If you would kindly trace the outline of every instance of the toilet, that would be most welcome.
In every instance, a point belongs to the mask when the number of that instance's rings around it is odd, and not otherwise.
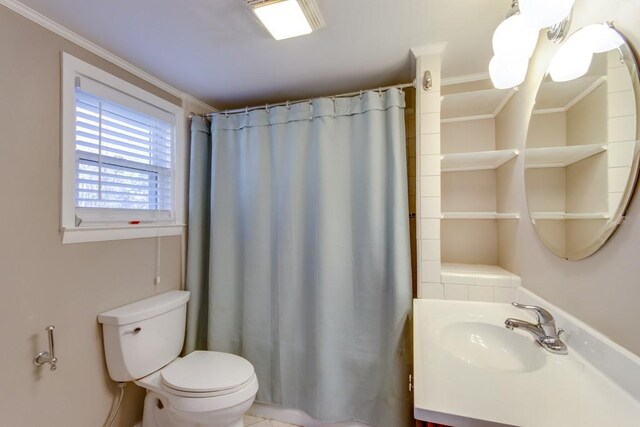
[[[252,363],[243,358],[232,354],[210,351],[195,351],[182,358],[178,357],[183,347],[186,319],[186,305],[191,294],[186,291],[171,291],[105,312],[98,316],[98,320],[103,326],[104,349],[109,375],[114,381],[121,382],[133,381],[147,390],[144,407],[142,427],[243,427],[242,417],[254,401],[258,388],[258,383]]]

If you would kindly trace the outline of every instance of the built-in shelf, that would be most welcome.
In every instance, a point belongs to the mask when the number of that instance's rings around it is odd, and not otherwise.
[[[555,147],[537,148],[525,149],[525,168],[529,169],[534,168],[556,168],[565,167],[582,160],[607,150],[607,144],[593,144],[589,145],[561,146]]]
[[[442,155],[441,166],[441,172],[447,172],[471,171],[484,170],[490,170],[498,168],[508,161],[518,156],[519,150],[513,149],[508,150],[504,150],[460,153],[448,154]]]
[[[485,220],[506,219],[518,220],[521,216],[517,213],[508,213],[486,212],[442,212],[441,219],[450,220]]]
[[[444,94],[442,98],[441,111],[441,123],[449,123],[463,121],[489,119],[494,119],[501,111],[515,93],[515,89],[497,89],[492,87],[483,89],[470,91]]]
[[[592,219],[609,219],[610,215],[605,212],[581,213],[552,212],[532,212],[531,216],[533,220],[569,220]]]

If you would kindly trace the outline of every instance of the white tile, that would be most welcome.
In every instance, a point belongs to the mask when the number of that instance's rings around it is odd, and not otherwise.
[[[441,255],[440,240],[421,240],[421,256],[422,260],[427,261],[441,261]]]
[[[493,293],[493,287],[475,286],[470,286],[468,290],[469,292],[469,301],[486,302],[493,302],[494,298]]]
[[[633,156],[635,147],[635,141],[629,141],[627,142],[620,142],[610,143],[607,150],[608,162],[608,167],[616,167],[631,166],[633,160]]]
[[[512,287],[520,287],[521,285],[521,280],[520,276],[518,276],[514,274],[514,275],[511,276],[512,282]]]
[[[429,155],[422,155],[420,159],[420,174],[423,176],[441,175],[441,154],[431,154]]]
[[[494,302],[499,303],[510,303],[516,300],[516,288],[509,288],[495,287],[494,290]]]
[[[420,135],[420,155],[440,155],[440,133],[434,134],[428,134]]]
[[[636,107],[634,93],[630,90],[627,91],[610,93],[608,95],[608,113],[609,117],[628,116],[635,115]]]
[[[622,202],[622,198],[624,193],[618,192],[610,192],[612,193],[608,193],[608,199],[609,213],[612,218],[616,213],[617,212],[621,202]]]
[[[617,167],[615,168],[608,168],[608,186],[609,192],[625,192],[630,173],[630,167]]]
[[[420,214],[422,218],[440,219],[441,215],[441,201],[440,197],[421,197],[420,202]]]
[[[420,233],[421,239],[440,240],[440,219],[421,219],[420,223],[421,227]]]
[[[631,141],[636,139],[636,116],[624,116],[622,117],[613,117],[608,120],[608,142],[627,141]]]
[[[270,426],[273,427],[299,427],[299,426],[292,424],[286,423],[276,420],[270,419],[269,422]]]
[[[441,269],[439,261],[421,261],[421,282],[430,283],[439,283],[440,281]]]
[[[444,284],[444,298],[447,300],[461,300],[465,301],[469,299],[469,287],[465,285],[451,284]]]
[[[468,273],[461,271],[447,271],[442,273],[441,278],[442,283],[460,284],[471,285],[476,285],[476,273]]]
[[[439,283],[421,283],[419,286],[419,298],[432,299],[444,299],[444,286]]]
[[[440,134],[440,113],[425,113],[420,115],[420,134]]]
[[[440,176],[423,176],[421,178],[420,193],[421,197],[440,197],[441,191],[441,180]]]
[[[478,274],[476,281],[477,285],[481,286],[504,287],[511,287],[512,283],[511,276],[507,275],[487,274]]]
[[[607,83],[607,89],[609,93],[616,92],[626,91],[633,86],[632,85],[629,73],[625,67],[617,67],[613,68],[609,68],[607,74],[608,74]]]
[[[243,418],[243,422],[244,426],[252,426],[262,421],[264,421],[264,419],[249,415],[244,415]]]
[[[439,90],[434,90],[426,92],[422,92],[420,96],[420,113],[439,113],[441,109],[441,95]]]

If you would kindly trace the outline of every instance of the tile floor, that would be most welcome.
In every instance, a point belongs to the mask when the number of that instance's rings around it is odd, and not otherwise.
[[[244,415],[243,418],[244,426],[247,427],[301,427],[296,425],[286,423],[271,419],[262,418],[250,415]]]

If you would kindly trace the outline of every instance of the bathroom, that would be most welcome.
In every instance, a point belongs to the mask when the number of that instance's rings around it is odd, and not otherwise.
[[[552,43],[541,30],[522,82],[493,99],[502,112],[491,119],[495,141],[475,150],[469,145],[447,146],[446,138],[454,134],[481,135],[476,129],[465,129],[446,112],[457,95],[466,91],[492,89],[487,68],[492,56],[492,35],[511,9],[513,1],[379,0],[315,0],[325,26],[302,37],[276,41],[240,0],[127,2],[0,0],[0,77],[0,124],[6,135],[0,146],[0,182],[3,198],[0,232],[0,327],[1,349],[0,426],[103,426],[115,407],[120,389],[109,375],[99,314],[134,302],[185,287],[189,269],[187,230],[183,228],[172,234],[94,241],[63,229],[69,213],[63,207],[63,148],[64,73],[62,53],[178,107],[175,125],[178,139],[186,142],[178,158],[184,205],[180,215],[187,222],[189,167],[190,116],[220,111],[272,105],[299,100],[349,93],[367,98],[383,88],[415,83],[416,89],[406,88],[404,114],[408,178],[408,225],[412,264],[414,311],[424,304],[453,302],[452,309],[491,305],[458,300],[492,300],[505,309],[501,321],[509,317],[532,320],[525,311],[503,304],[516,300],[541,306],[552,312],[573,357],[580,354],[577,324],[609,344],[619,359],[604,358],[604,363],[621,370],[610,377],[627,379],[632,385],[619,392],[640,399],[630,391],[638,383],[640,346],[638,299],[640,208],[637,197],[631,199],[620,225],[604,244],[585,257],[561,254],[553,235],[532,223],[532,178],[540,169],[526,168],[532,118],[532,110],[544,75],[561,44]],[[636,51],[640,48],[640,3],[636,0],[575,0],[569,34],[589,25],[610,22]],[[497,170],[445,173],[428,160],[466,151],[519,150]],[[415,356],[418,347],[414,341],[409,426],[427,421],[447,425],[519,425],[508,421],[489,423],[480,421],[434,417],[434,410],[423,411],[420,373],[430,374]],[[130,427],[142,421],[146,389],[129,382],[112,426]],[[279,412],[253,406],[244,422],[248,426],[315,425],[292,407]],[[498,286],[499,277],[490,271],[486,287],[464,283],[450,264],[493,264],[510,273],[510,286]],[[54,324],[56,366],[34,366],[34,355],[49,350],[46,326]],[[466,210],[510,214],[504,219],[441,219],[442,213]],[[559,414],[569,407],[589,407],[585,400],[566,398],[555,407]],[[525,337],[538,356],[548,354],[524,333],[502,328],[507,336]],[[463,174],[472,174],[476,187],[466,187],[472,198],[456,197],[456,191],[470,181]],[[515,396],[529,391],[516,378],[508,390]],[[428,316],[412,316],[414,333],[435,310],[429,307]],[[595,425],[579,418],[547,426]],[[510,405],[493,402],[493,406],[507,415]],[[20,184],[14,184],[24,169],[32,174]],[[424,89],[425,70],[431,72],[430,90]],[[437,151],[426,152],[434,137],[439,141]],[[520,300],[521,288],[538,299]],[[394,379],[409,391],[409,377]],[[366,420],[342,419],[344,426]],[[597,403],[590,410],[606,413]],[[597,362],[584,362],[585,371]],[[569,392],[569,383],[556,388]],[[488,398],[478,393],[478,403]],[[614,425],[638,425],[633,421]],[[562,210],[543,207],[539,211]]]

